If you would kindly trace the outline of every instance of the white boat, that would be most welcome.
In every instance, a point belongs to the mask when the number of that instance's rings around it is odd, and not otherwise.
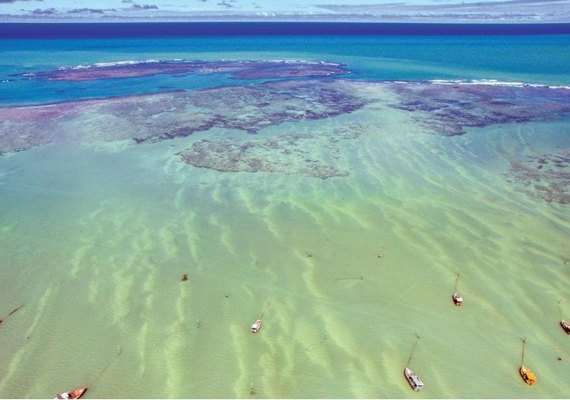
[[[461,295],[457,292],[455,292],[452,296],[453,301],[456,306],[461,306],[463,303],[463,299]]]
[[[252,333],[256,333],[260,330],[262,325],[262,321],[258,319],[258,320],[254,321],[256,322],[251,326],[251,331]]]
[[[404,375],[412,388],[415,391],[419,391],[423,388],[424,384],[423,383],[416,373],[406,367],[404,370]]]

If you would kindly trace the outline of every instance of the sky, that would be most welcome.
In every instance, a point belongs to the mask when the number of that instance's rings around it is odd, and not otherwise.
[[[570,0],[96,0],[0,0],[0,21],[60,20],[69,21],[119,21],[142,20],[171,20],[176,21],[208,19],[213,20],[291,20],[324,21],[423,22],[570,22]]]

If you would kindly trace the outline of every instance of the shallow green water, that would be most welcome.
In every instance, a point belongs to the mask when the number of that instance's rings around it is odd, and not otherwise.
[[[298,174],[225,172],[185,165],[175,153],[204,138],[245,137],[246,133],[217,129],[174,140],[135,146],[127,141],[77,141],[69,131],[50,144],[0,157],[0,318],[23,303],[25,307],[5,319],[0,328],[0,397],[41,398],[78,386],[90,385],[89,398],[563,398],[569,396],[570,338],[557,326],[560,317],[570,318],[569,207],[529,195],[522,184],[508,182],[509,162],[527,155],[570,150],[569,121],[515,123],[472,129],[464,136],[440,137],[429,132],[404,112],[373,103],[351,114],[314,121],[291,122],[268,127],[255,137],[311,132],[311,139],[301,143],[308,156],[332,162],[349,175],[322,179]],[[205,53],[167,51],[154,58],[150,49],[126,51],[121,48],[101,49],[42,62],[39,48],[26,53],[21,68],[49,64],[75,64],[124,59],[169,58],[203,58]],[[443,76],[433,76],[438,68],[430,67],[429,78],[507,78],[508,72],[489,65],[473,74],[442,62]],[[420,338],[410,365],[426,383],[423,392],[413,393],[402,375],[418,334]],[[538,385],[529,388],[518,376],[523,336],[527,338],[525,363],[538,374]],[[349,130],[356,123],[364,127],[361,135],[333,142],[325,135],[333,129]],[[356,70],[380,68],[386,62],[350,55],[350,66]],[[268,49],[220,53],[231,58],[267,59]],[[455,308],[451,300],[457,271],[461,273],[458,286],[466,305]],[[412,79],[407,58],[392,60],[392,71],[403,65],[402,79]],[[568,84],[542,70],[536,77],[539,83]],[[250,324],[262,315],[264,326],[256,336],[249,332]],[[287,48],[286,58],[322,58]],[[347,61],[346,55],[327,54],[326,61]],[[14,102],[34,102],[28,93]],[[40,90],[40,104],[49,95]],[[179,281],[185,272],[190,280]]]

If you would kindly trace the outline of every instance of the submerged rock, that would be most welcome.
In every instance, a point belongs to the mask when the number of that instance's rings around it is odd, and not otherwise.
[[[81,81],[141,77],[162,74],[176,75],[199,74],[227,74],[237,79],[260,79],[328,76],[348,73],[348,71],[342,64],[321,62],[277,60],[243,61],[206,61],[184,60],[149,60],[147,61],[130,61],[101,63],[85,66],[63,67],[56,70],[23,74],[19,75],[34,79],[64,81]]]
[[[570,152],[560,152],[558,153],[550,153],[538,155],[531,155],[521,162],[511,162],[507,178],[510,182],[516,185],[518,191],[544,200],[548,202],[563,204],[570,204]]]
[[[269,138],[259,138],[248,140],[233,138],[213,140],[205,139],[195,142],[192,146],[178,153],[183,161],[192,166],[226,172],[263,172],[301,175],[323,179],[348,176],[348,172],[329,162],[325,161],[325,157],[318,153],[325,148],[328,158],[338,159],[338,148],[335,144],[338,140],[355,138],[354,133],[358,128],[350,127],[351,134],[343,135],[338,129],[332,132],[295,134],[291,134]],[[328,145],[322,146],[322,137],[327,138]]]
[[[290,78],[188,91],[175,91],[23,107],[0,107],[0,154],[27,150],[65,136],[79,142],[130,141],[135,144],[146,144],[184,137],[216,128],[237,134],[230,137],[198,140],[179,154],[181,160],[196,167],[235,172],[274,172],[303,175],[324,179],[349,175],[349,171],[338,162],[338,140],[354,139],[363,131],[362,127],[349,128],[343,122],[338,130],[321,130],[288,134],[290,126],[281,133],[270,130],[272,137],[263,137],[267,127],[275,127],[288,122],[317,121],[349,114],[374,104],[367,112],[380,112],[386,106],[411,114],[412,120],[429,131],[442,136],[454,136],[474,132],[473,128],[499,124],[558,120],[570,117],[570,88],[515,84],[452,82],[366,82],[321,77],[347,72],[338,64],[303,62],[250,62],[222,61],[218,62],[158,62],[104,65],[38,74],[36,78],[74,80],[147,75],[157,73],[181,74],[186,73],[228,73],[243,79]],[[508,177],[524,192],[551,202],[570,204],[568,153],[560,152],[512,162]],[[243,135],[235,131],[245,132],[256,136]]]
[[[389,83],[390,88],[399,95],[398,101],[391,104],[391,107],[415,113],[413,118],[423,126],[442,136],[454,136],[466,134],[468,128],[483,127],[495,124],[553,120],[570,117],[570,89],[563,87],[552,87],[535,85],[487,83],[420,82],[416,83],[402,82]]]
[[[73,135],[108,141],[130,139],[137,143],[154,142],[187,136],[216,127],[240,130],[250,133],[257,133],[267,126],[302,120],[317,120],[352,112],[365,106],[368,102],[348,87],[336,81],[308,80],[274,82],[250,86],[226,86],[197,91],[184,91],[60,103],[42,106],[0,108],[0,152],[7,152],[24,150],[49,142],[71,126],[76,126],[80,130]]]

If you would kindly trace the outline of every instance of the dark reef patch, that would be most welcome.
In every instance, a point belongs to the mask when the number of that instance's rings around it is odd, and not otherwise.
[[[428,82],[412,83],[395,82],[390,84],[390,88],[398,94],[400,98],[398,102],[391,105],[391,107],[415,113],[414,118],[423,126],[443,136],[454,136],[466,134],[466,128],[477,127],[484,127],[495,124],[555,120],[570,116],[570,90],[566,88],[554,88],[543,86],[498,84],[454,83],[449,82],[443,83]]]
[[[561,204],[570,204],[570,152],[559,152],[528,156],[522,162],[511,162],[507,178],[511,183],[516,184],[519,191],[532,196],[540,198],[546,201]]]
[[[77,103],[70,103],[65,106],[59,105],[32,106],[30,107],[10,107],[0,108],[0,154],[5,153],[22,151],[51,142],[53,138],[56,134],[58,125],[63,122],[66,116],[72,114],[76,109],[81,108]]]
[[[345,127],[316,133],[308,132],[302,132],[274,137],[253,137],[249,139],[230,138],[216,140],[204,139],[193,143],[191,147],[178,153],[184,162],[193,166],[227,172],[268,172],[301,175],[323,179],[348,176],[349,172],[336,166],[340,157],[338,142],[357,138],[366,128],[361,125],[355,124]]]
[[[195,74],[227,74],[237,79],[267,79],[301,77],[321,77],[349,73],[342,64],[320,62],[302,61],[286,61],[282,60],[270,61],[200,61],[168,60],[160,61],[150,60],[139,62],[127,62],[103,63],[85,66],[66,67],[51,71],[21,74],[20,76],[57,81],[81,81],[105,79],[127,78],[149,76],[160,74],[178,75]]]
[[[514,84],[494,84],[435,82],[365,82],[320,77],[300,79],[281,79],[242,85],[222,86],[190,91],[177,91],[60,103],[40,106],[0,108],[0,154],[21,151],[52,142],[57,137],[66,137],[76,141],[96,142],[129,140],[136,144],[150,143],[184,137],[214,128],[228,130],[227,137],[194,141],[191,147],[179,153],[182,160],[190,165],[222,171],[273,172],[307,175],[324,179],[348,174],[348,170],[340,168],[335,161],[334,141],[349,138],[344,119],[338,119],[338,125],[346,127],[330,134],[320,128],[313,133],[282,134],[273,130],[264,138],[264,128],[278,126],[287,122],[318,121],[349,114],[371,105],[366,112],[373,113],[387,106],[410,114],[413,120],[428,131],[444,136],[464,135],[471,128],[497,124],[560,120],[570,117],[570,89]],[[568,154],[562,153],[552,156],[513,162],[509,176],[528,191],[548,201],[568,204]],[[296,67],[287,69],[287,65],[240,62],[240,74],[258,78],[264,74],[276,77],[274,69],[294,76],[305,68],[302,64],[291,63]],[[219,68],[229,68],[230,64],[211,63]],[[303,147],[314,148],[311,154],[304,153]],[[292,127],[286,126],[282,132],[290,132]],[[323,154],[315,150],[324,145]],[[240,134],[235,131],[255,134],[250,136]],[[358,135],[362,127],[353,129]]]
[[[0,152],[20,151],[49,142],[59,133],[69,131],[70,126],[75,126],[76,136],[108,141],[130,139],[137,143],[153,142],[188,136],[197,132],[206,131],[214,127],[240,130],[255,134],[265,127],[293,121],[322,119],[352,112],[363,107],[368,102],[340,81],[328,80],[292,80],[274,82],[250,86],[226,86],[199,91],[175,92],[63,103],[42,106],[0,108]]]

